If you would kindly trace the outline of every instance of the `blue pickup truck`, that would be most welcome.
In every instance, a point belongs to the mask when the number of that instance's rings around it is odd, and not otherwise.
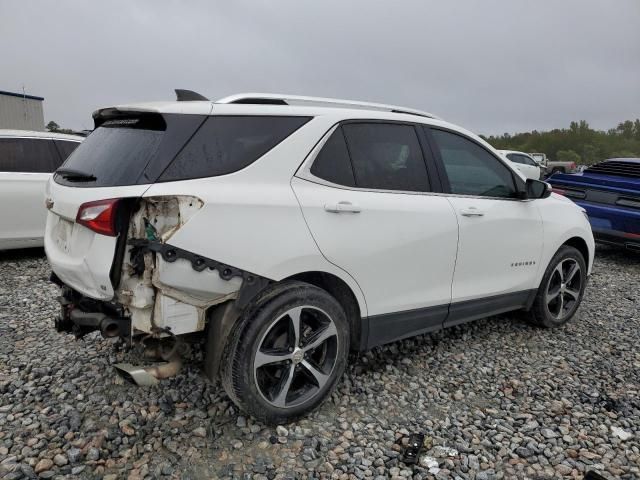
[[[595,239],[600,242],[621,246],[640,252],[640,158],[613,158],[598,163],[577,174],[556,173],[546,180],[553,186],[553,191],[569,198],[585,209],[589,218]]]

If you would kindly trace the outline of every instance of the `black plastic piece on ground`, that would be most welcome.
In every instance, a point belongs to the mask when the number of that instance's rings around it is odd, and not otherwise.
[[[592,470],[588,471],[585,475],[584,480],[608,480],[607,478],[599,474]]]
[[[426,435],[422,434],[415,433],[410,435],[409,439],[408,444],[405,449],[402,461],[408,465],[417,464],[419,457],[419,455],[423,446],[425,436]]]
[[[64,284],[56,274],[52,271],[49,278],[50,281],[60,287],[62,287]]]

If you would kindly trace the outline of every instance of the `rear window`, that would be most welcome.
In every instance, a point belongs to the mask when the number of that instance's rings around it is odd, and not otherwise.
[[[263,155],[308,121],[310,117],[256,116],[213,116],[170,114],[146,114],[126,115],[105,120],[74,150],[54,178],[57,183],[78,187],[122,186],[207,177],[227,174],[245,167]]]
[[[65,178],[61,174],[56,174],[56,182],[79,186],[118,186],[136,184],[149,161],[156,156],[167,127],[161,117],[149,116],[150,117],[126,118],[108,120],[96,129],[73,151],[64,164],[64,169],[71,169],[95,177],[94,181],[81,181]]]
[[[50,173],[60,166],[61,160],[52,140],[47,139],[27,138],[0,138],[0,172],[46,173]]]
[[[257,160],[310,120],[310,117],[275,116],[210,116],[204,123],[190,141],[160,177],[158,181],[173,181],[217,176],[232,173],[244,168]]]

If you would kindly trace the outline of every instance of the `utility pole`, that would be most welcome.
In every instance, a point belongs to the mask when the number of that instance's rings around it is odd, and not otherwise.
[[[25,127],[27,124],[27,115],[26,102],[26,98],[25,87],[23,83],[22,87],[23,95],[23,108]]]

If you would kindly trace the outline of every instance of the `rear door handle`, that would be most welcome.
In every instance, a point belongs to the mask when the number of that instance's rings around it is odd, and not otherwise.
[[[475,207],[471,207],[464,209],[460,210],[460,214],[463,216],[468,217],[480,217],[484,216],[484,212],[480,210]]]
[[[326,212],[337,213],[361,213],[361,207],[346,201],[342,201],[337,203],[331,204],[325,204],[324,208]]]

